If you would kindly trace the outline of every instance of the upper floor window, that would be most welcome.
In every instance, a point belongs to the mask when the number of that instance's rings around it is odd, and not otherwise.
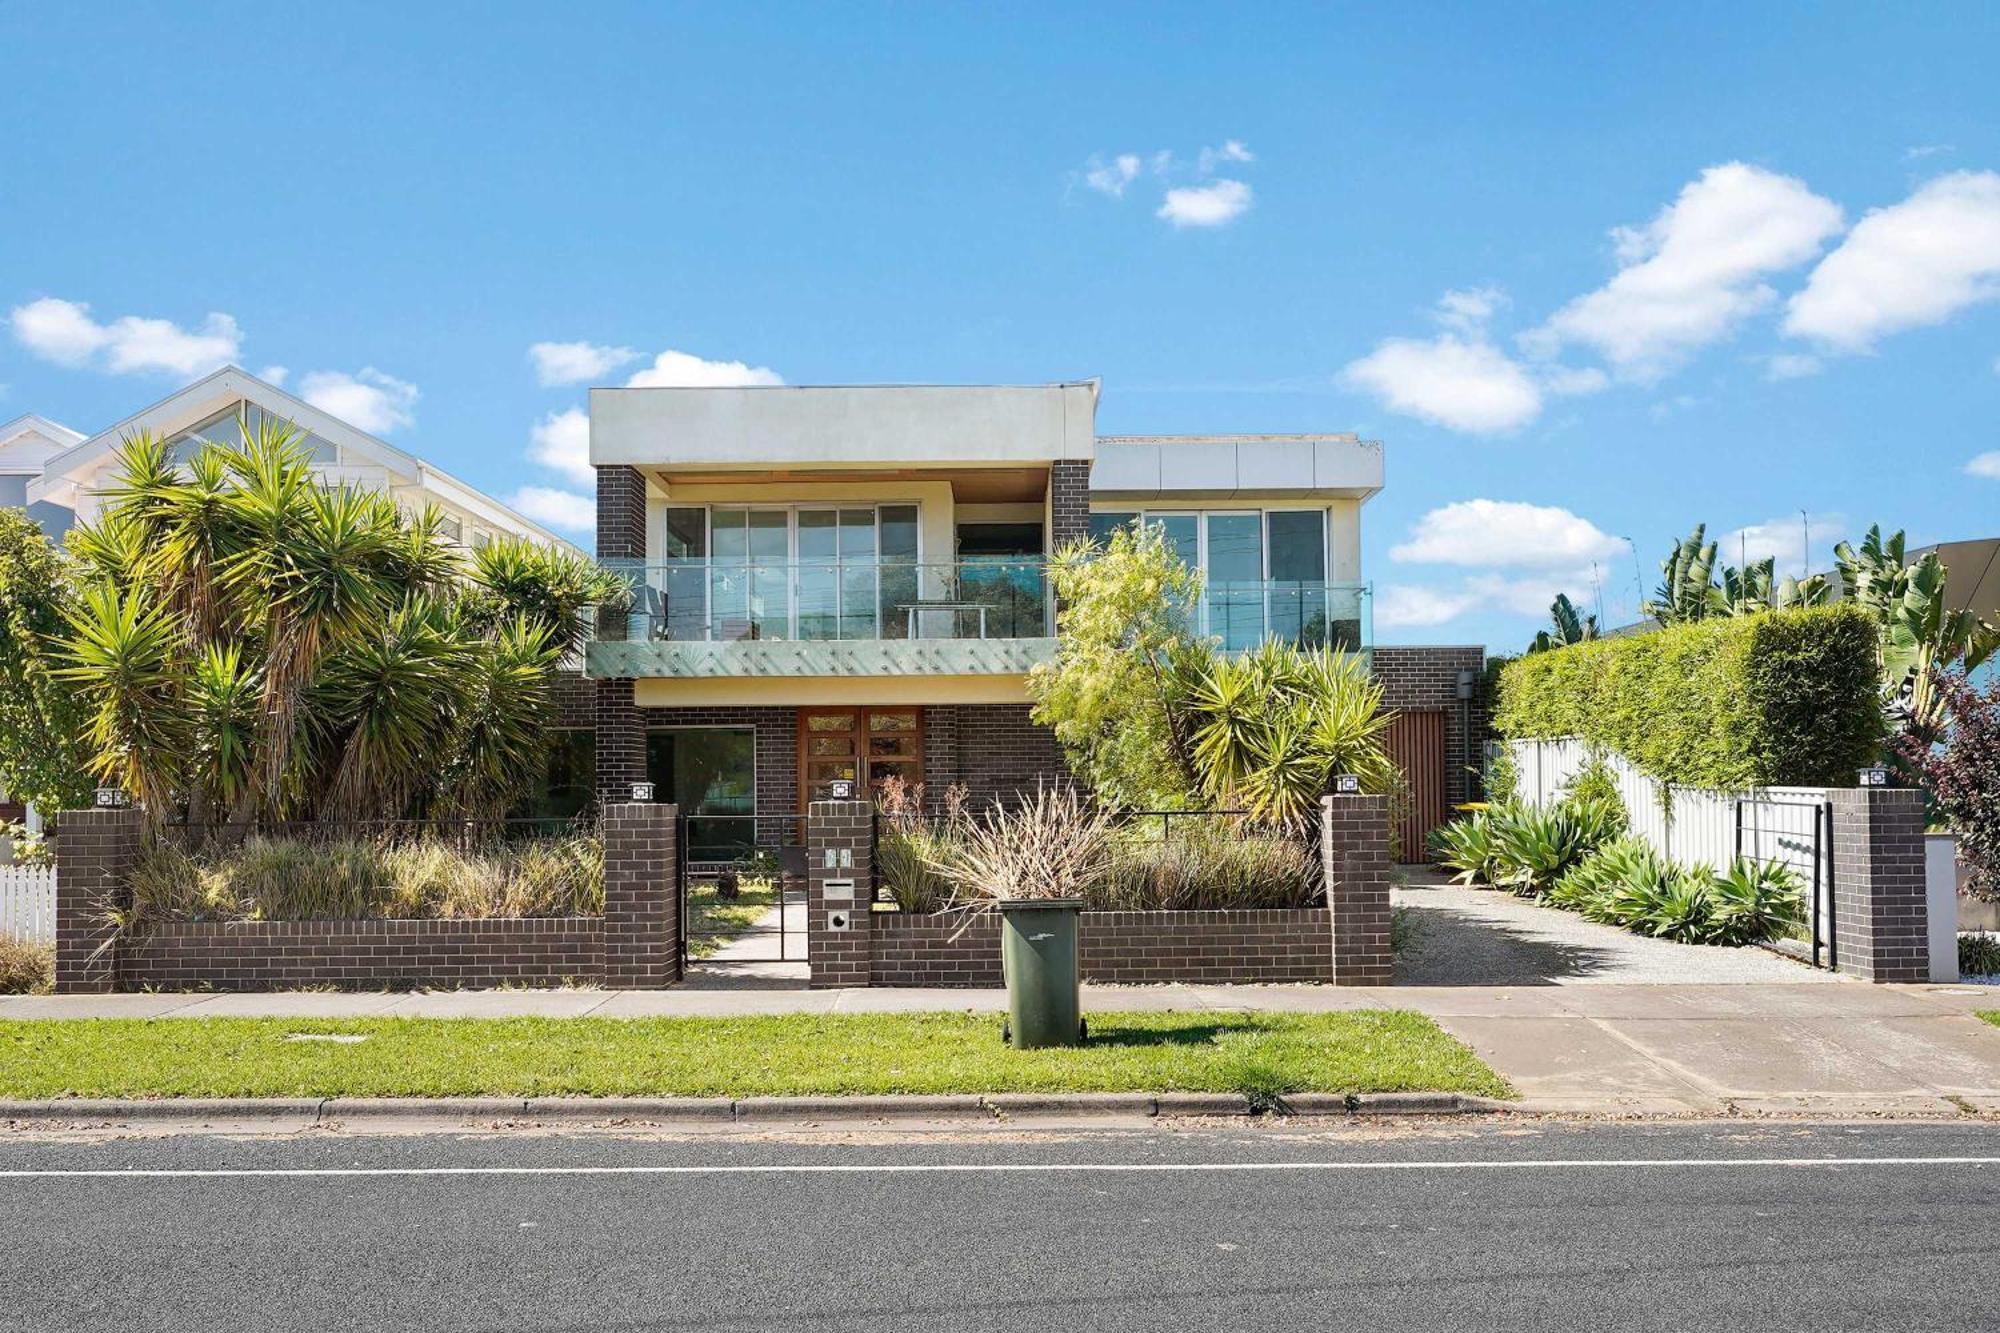
[[[1358,641],[1358,633],[1345,628],[1359,617],[1345,606],[1353,594],[1329,594],[1327,512],[1322,510],[1157,510],[1093,512],[1088,520],[1091,537],[1100,542],[1119,527],[1140,521],[1159,528],[1183,562],[1204,574],[1204,594],[1195,614],[1201,632],[1218,636],[1230,650],[1247,648],[1272,635],[1297,642]]]
[[[252,439],[258,435],[267,421],[281,425],[283,420],[253,404],[245,402],[236,404],[168,438],[166,444],[170,458],[177,463],[185,463],[204,447],[210,445],[226,448],[240,448],[245,442],[245,425]],[[293,426],[294,444],[306,451],[312,463],[319,466],[330,466],[338,461],[338,449],[330,442],[297,426]]]

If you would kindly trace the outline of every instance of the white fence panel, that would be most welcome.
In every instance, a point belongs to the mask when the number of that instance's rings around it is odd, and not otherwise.
[[[33,943],[52,943],[55,936],[55,903],[56,869],[52,866],[0,865],[0,934],[9,934]]]

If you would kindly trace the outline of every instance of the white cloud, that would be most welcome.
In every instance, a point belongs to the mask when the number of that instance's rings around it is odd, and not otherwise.
[[[264,368],[258,373],[260,378],[273,385],[282,387],[289,375],[289,369],[282,365],[272,365]]]
[[[1448,290],[1438,301],[1434,316],[1443,325],[1469,336],[1481,333],[1494,315],[1508,301],[1505,292],[1498,288],[1490,287]]]
[[[1871,211],[1814,270],[1805,288],[1791,298],[1784,331],[1844,352],[1865,352],[1883,335],[1942,322],[1965,307],[2000,297],[2000,173],[1962,171],[1935,178],[1898,204]]]
[[[1805,559],[1808,526],[1815,551],[1823,550],[1846,537],[1845,515],[1835,514],[1784,515],[1743,527],[1717,537],[1719,564],[1742,566],[1769,558],[1774,559],[1780,575],[1799,573]]]
[[[1547,355],[1566,343],[1592,347],[1626,377],[1643,380],[1655,379],[1700,347],[1728,336],[1743,319],[1777,300],[1763,277],[1809,261],[1842,223],[1841,209],[1797,180],[1739,162],[1707,168],[1646,226],[1614,230],[1620,270],[1606,285],[1572,301],[1522,341],[1531,352]]]
[[[1127,187],[1140,173],[1142,166],[1140,156],[1132,153],[1122,153],[1107,162],[1094,157],[1083,173],[1083,181],[1089,188],[1113,198],[1122,198]]]
[[[1610,380],[1604,371],[1595,367],[1574,367],[1555,366],[1543,369],[1540,373],[1544,386],[1548,392],[1560,396],[1579,396],[1600,392],[1609,386]]]
[[[1537,417],[1542,409],[1542,391],[1523,367],[1487,342],[1446,333],[1429,340],[1394,338],[1384,340],[1368,355],[1348,365],[1340,374],[1343,384],[1370,393],[1391,410],[1467,433],[1500,433],[1516,429]]]
[[[1253,199],[1252,188],[1245,182],[1224,178],[1203,185],[1171,188],[1167,191],[1156,215],[1179,228],[1220,226],[1231,222],[1249,209]]]
[[[587,413],[578,407],[547,414],[532,428],[529,455],[532,460],[581,483],[594,483],[595,473],[588,456],[589,424]]]
[[[766,367],[754,367],[739,361],[711,361],[676,350],[667,350],[658,355],[651,366],[636,373],[627,381],[629,387],[724,387],[781,385],[785,382],[778,373]]]
[[[413,424],[412,410],[420,394],[415,385],[393,378],[369,366],[352,375],[336,371],[313,371],[301,379],[300,392],[305,401],[363,431],[380,435]]]
[[[2000,451],[1990,451],[1976,456],[1967,463],[1964,470],[1968,475],[2000,481]]]
[[[1207,176],[1212,174],[1217,166],[1226,163],[1249,163],[1255,161],[1255,156],[1240,140],[1228,139],[1221,147],[1200,149],[1197,160],[1199,174]]]
[[[1481,498],[1458,502],[1429,511],[1414,524],[1407,540],[1390,549],[1390,557],[1397,562],[1544,569],[1576,567],[1622,555],[1628,550],[1625,540],[1605,533],[1589,521],[1563,508]]]
[[[90,317],[88,304],[44,297],[14,309],[9,316],[14,338],[31,353],[58,364],[79,367],[93,364],[110,373],[161,371],[193,378],[236,359],[242,340],[241,330],[232,316],[218,312],[210,313],[199,330],[186,330],[168,320],[126,315],[103,325]]]
[[[1765,379],[1772,381],[1779,381],[1811,377],[1820,374],[1824,368],[1822,361],[1817,357],[1809,354],[1791,353],[1781,353],[1770,356],[1765,362]]]
[[[531,519],[552,527],[575,532],[586,532],[594,529],[596,520],[595,503],[592,498],[555,488],[539,486],[525,486],[515,491],[508,501],[511,506]]]
[[[1375,623],[1386,628],[1419,628],[1446,624],[1476,610],[1543,619],[1558,593],[1566,593],[1580,606],[1593,605],[1594,599],[1588,570],[1563,573],[1541,573],[1512,577],[1491,574],[1468,577],[1452,588],[1411,585],[1387,585],[1373,607]]]
[[[580,342],[540,342],[531,346],[529,353],[539,384],[546,387],[574,384],[600,379],[639,358],[640,354],[631,348],[596,345]]]

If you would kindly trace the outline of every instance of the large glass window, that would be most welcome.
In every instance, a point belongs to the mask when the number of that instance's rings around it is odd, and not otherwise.
[[[248,402],[240,402],[165,440],[169,456],[175,463],[185,463],[204,447],[211,444],[223,448],[240,448],[246,442],[243,426],[247,425],[250,438],[258,436],[267,421],[283,425],[287,422]],[[332,443],[293,424],[294,446],[304,450],[314,465],[331,465],[338,459],[337,449]]]
[[[1209,607],[1209,633],[1221,637],[1225,650],[1243,650],[1254,646],[1265,637],[1262,532],[1261,514],[1253,513],[1212,513],[1205,515],[1207,591]]]
[[[532,787],[513,812],[514,817],[553,821],[573,819],[589,807],[595,793],[594,730],[587,729],[556,729],[549,732],[543,765]]]
[[[1249,648],[1269,635],[1306,643],[1325,642],[1328,636],[1326,511],[1319,509],[1244,511],[1103,511],[1090,514],[1090,534],[1101,541],[1123,524],[1140,521],[1160,528],[1179,558],[1205,575],[1206,589],[1200,616],[1201,631],[1219,637],[1229,651]]]
[[[687,820],[688,857],[693,860],[730,859],[748,852],[755,842],[754,732],[748,728],[679,728],[650,730],[647,734],[647,775],[658,799],[674,801]]]
[[[664,575],[649,579],[641,612],[662,623],[666,637],[677,639],[862,639],[905,636],[910,604],[920,598],[917,504],[873,506],[671,507],[665,512]]]
[[[1325,643],[1328,631],[1325,580],[1327,566],[1325,512],[1317,510],[1271,511],[1264,517],[1268,531],[1269,575],[1268,604],[1272,633],[1305,644]]]

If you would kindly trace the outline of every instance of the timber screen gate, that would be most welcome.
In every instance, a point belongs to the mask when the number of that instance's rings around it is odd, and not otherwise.
[[[724,965],[807,961],[806,815],[796,814],[719,815],[681,814],[677,840],[681,959],[684,969],[705,963]]]

